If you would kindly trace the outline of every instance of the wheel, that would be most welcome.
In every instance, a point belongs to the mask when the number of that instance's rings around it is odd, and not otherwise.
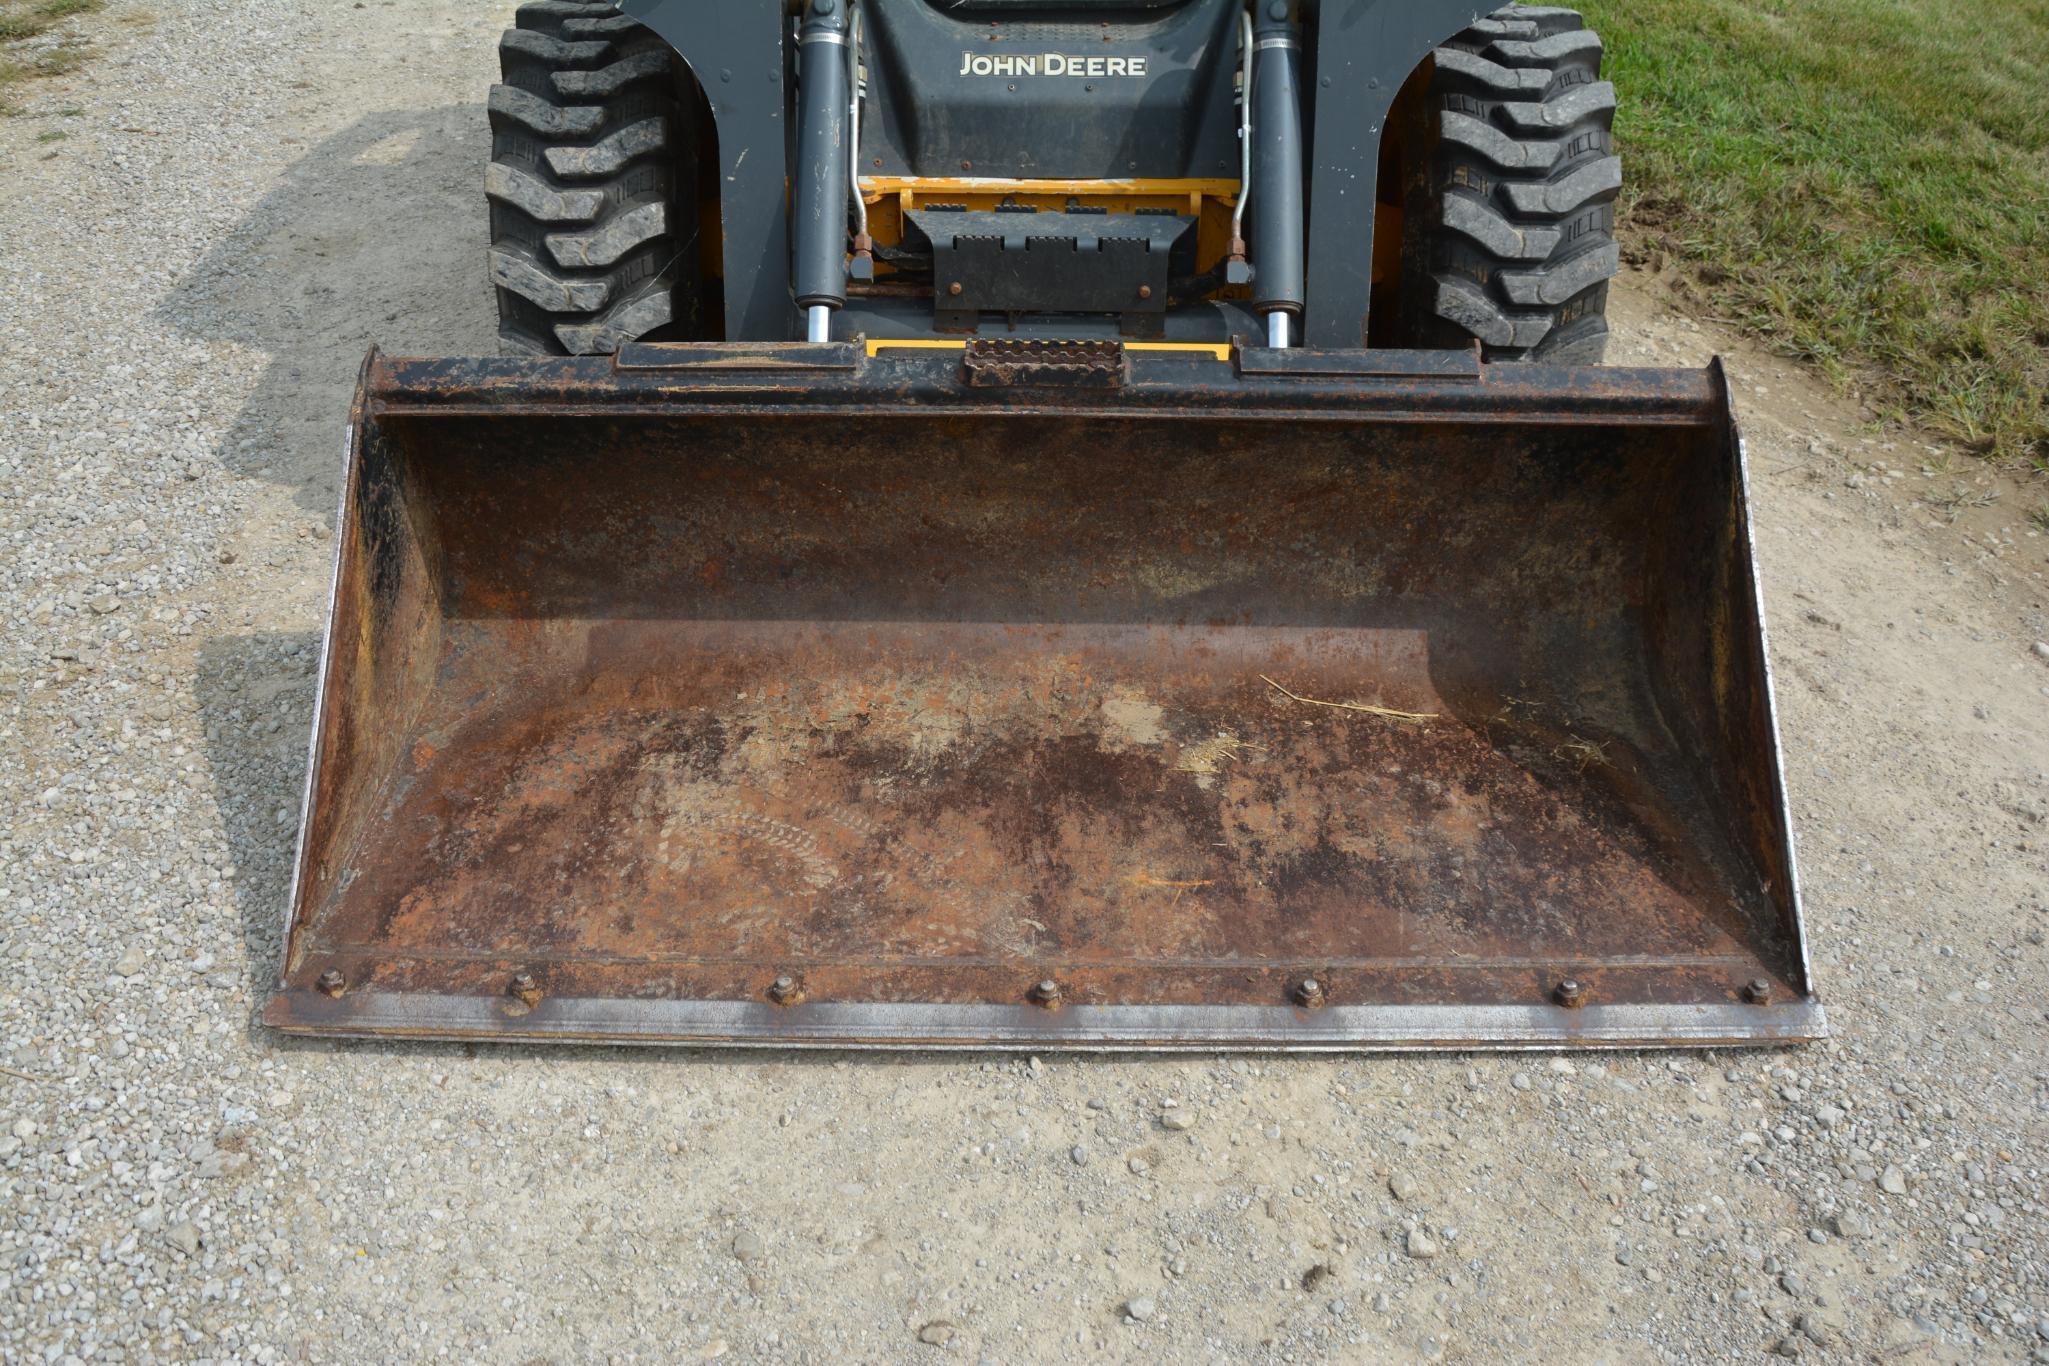
[[[1403,268],[1399,317],[1407,345],[1464,348],[1477,339],[1489,360],[1597,364],[1605,347],[1607,284],[1619,265],[1613,207],[1620,185],[1620,161],[1613,151],[1614,86],[1600,79],[1602,44],[1572,9],[1511,5],[1476,23],[1436,51],[1426,96],[1417,107],[1416,148],[1404,185]]]
[[[696,252],[695,103],[683,97],[691,77],[667,44],[607,3],[594,0],[539,0],[523,5],[500,43],[502,83],[492,86],[488,107],[494,142],[485,182],[491,213],[490,279],[499,303],[501,350],[513,354],[602,354],[651,333],[691,335],[700,313]]]

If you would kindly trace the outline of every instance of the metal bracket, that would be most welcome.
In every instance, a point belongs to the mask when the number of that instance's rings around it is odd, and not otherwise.
[[[850,342],[817,343],[797,342],[731,342],[727,343],[633,343],[620,348],[613,363],[616,370],[638,370],[841,371],[858,369],[863,355],[863,346]]]
[[[788,196],[790,167],[786,110],[789,52],[783,5],[775,0],[734,0],[714,5],[698,0],[621,0],[621,11],[645,25],[678,52],[700,85],[712,112],[717,142],[720,229],[723,243],[725,331],[728,338],[762,340],[789,337],[797,331],[791,276]]]
[[[972,332],[982,312],[1117,313],[1125,336],[1164,337],[1172,249],[1194,224],[1193,217],[1168,214],[1112,214],[1077,212],[982,211],[925,206],[909,215],[912,225],[930,240],[934,252],[934,325],[943,331]]]
[[[1467,0],[1310,0],[1313,40],[1305,51],[1313,69],[1309,193],[1307,291],[1301,344],[1312,347],[1353,348],[1365,346],[1377,215],[1373,180],[1388,119],[1404,80],[1431,52],[1492,8]]]
[[[1240,375],[1300,378],[1381,378],[1480,381],[1483,373],[1477,347],[1469,350],[1396,350],[1239,348],[1236,355]]]

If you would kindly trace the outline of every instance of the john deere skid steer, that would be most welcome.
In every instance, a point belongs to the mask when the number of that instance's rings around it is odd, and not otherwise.
[[[1806,964],[1738,442],[1722,371],[1600,369],[1619,171],[1599,42],[1571,11],[1416,0],[538,0],[503,38],[486,183],[504,359],[368,359],[354,410],[332,603],[285,961],[266,1019],[291,1032],[494,1039],[921,1046],[1294,1049],[1789,1042],[1824,1032]]]

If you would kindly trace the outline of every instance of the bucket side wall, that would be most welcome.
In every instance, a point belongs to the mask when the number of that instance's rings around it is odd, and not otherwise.
[[[1647,617],[1651,667],[1660,707],[1703,790],[1712,795],[1703,810],[1717,816],[1751,874],[1762,949],[1787,983],[1803,995],[1814,995],[1803,946],[1788,812],[1782,782],[1760,595],[1754,565],[1741,444],[1732,423],[1726,423],[1707,448],[1712,457],[1695,462],[1661,499],[1656,522],[1663,529],[1650,565],[1653,606]]]
[[[427,522],[429,500],[407,490],[404,461],[387,426],[372,418],[359,398],[352,430],[326,645],[295,905],[317,906],[332,896],[357,856],[356,840],[404,760],[415,719],[431,693],[443,635],[440,596],[428,550],[436,538]],[[298,961],[305,918],[294,920],[286,951],[286,972]]]

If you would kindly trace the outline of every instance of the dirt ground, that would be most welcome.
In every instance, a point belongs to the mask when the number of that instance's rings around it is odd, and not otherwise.
[[[438,355],[493,351],[481,179],[499,5],[157,0],[150,20],[115,26],[85,72],[35,87],[25,115],[0,125],[0,852],[0,1355],[10,1360],[1137,1360],[1687,1360],[1781,1354],[1901,1362],[2049,1358],[2049,1062],[2049,646],[2049,540],[2026,514],[2049,496],[1906,430],[1880,427],[1804,373],[1673,309],[1662,280],[1633,273],[1616,290],[1614,363],[1688,366],[1727,356],[1742,404],[1811,942],[1835,1037],[1791,1052],[1298,1058],[801,1055],[302,1043],[254,1023],[275,968],[326,584],[341,427],[363,349]]]

